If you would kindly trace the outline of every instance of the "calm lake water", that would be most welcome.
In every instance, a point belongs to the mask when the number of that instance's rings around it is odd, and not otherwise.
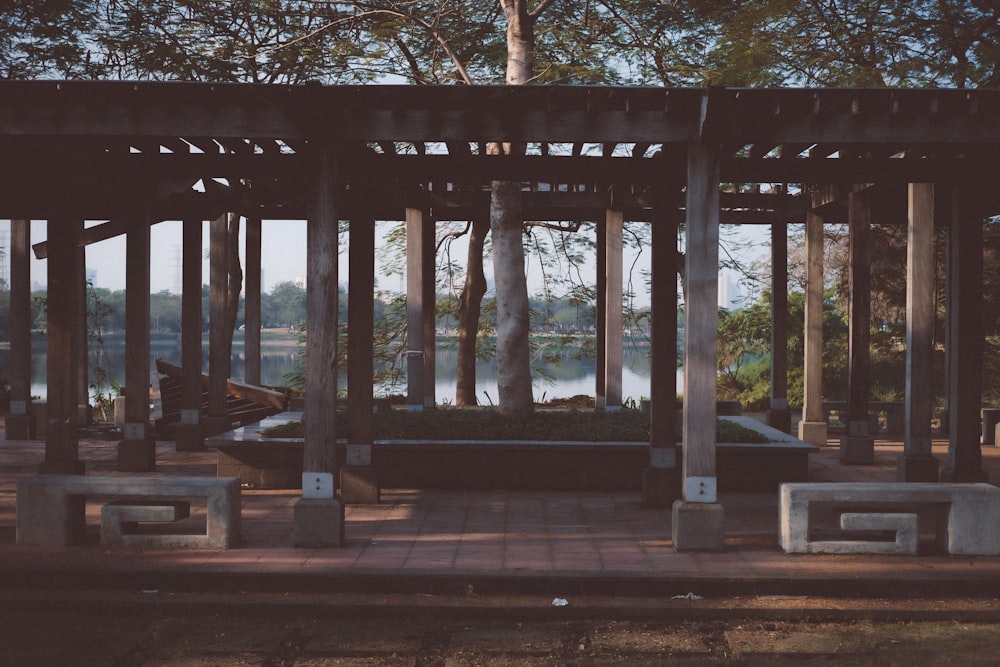
[[[579,360],[566,357],[557,364],[540,365],[553,380],[537,379],[534,384],[535,399],[540,401],[577,395],[594,395],[596,380],[595,363],[591,360]],[[647,348],[625,350],[623,374],[623,399],[637,401],[649,395],[650,372]],[[285,346],[264,346],[262,357],[262,383],[266,385],[287,385],[284,375],[294,369],[297,353],[296,348]],[[457,352],[450,349],[438,349],[436,364],[436,400],[438,404],[454,404],[456,387]],[[497,401],[496,372],[495,363],[479,362],[477,366],[477,396],[481,405]],[[32,355],[32,396],[46,397],[46,352],[44,341],[35,343]],[[105,345],[105,353],[107,361],[104,365],[119,384],[124,383],[124,345]],[[152,345],[152,356],[177,365],[181,362],[181,347],[175,342],[156,341]],[[236,345],[232,359],[232,379],[239,381],[244,380],[244,359],[242,346]],[[0,354],[0,375],[10,376],[10,349],[1,349]],[[405,393],[405,384],[390,390],[394,393]],[[203,368],[208,369],[207,345],[203,358]],[[339,382],[346,387],[346,377],[342,376]]]

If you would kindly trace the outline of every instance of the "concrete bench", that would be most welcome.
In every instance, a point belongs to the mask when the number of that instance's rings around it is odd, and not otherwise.
[[[951,555],[1000,555],[1000,488],[987,484],[897,483],[787,483],[780,486],[779,523],[780,546],[788,553],[918,553],[918,519],[931,519],[939,546]],[[868,533],[873,538],[886,531],[894,533],[894,539],[845,539],[813,540],[811,533],[811,513],[819,505],[840,513],[840,529]]]
[[[230,548],[238,545],[240,538],[241,489],[239,478],[136,476],[40,475],[18,478],[16,516],[17,545],[65,546],[82,542],[85,530],[86,497],[109,497],[128,500],[116,509],[109,509],[106,522],[102,508],[102,540],[123,546],[144,547]],[[206,533],[194,535],[182,534],[128,534],[127,527],[123,534],[122,523],[148,521],[171,521],[181,517],[181,505],[161,501],[191,497],[206,498]],[[105,527],[110,531],[106,536]]]

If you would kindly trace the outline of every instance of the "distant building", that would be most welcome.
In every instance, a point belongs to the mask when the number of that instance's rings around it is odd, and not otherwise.
[[[720,274],[718,290],[718,306],[730,311],[737,310],[746,307],[747,303],[747,295],[737,276],[733,272],[725,271]]]

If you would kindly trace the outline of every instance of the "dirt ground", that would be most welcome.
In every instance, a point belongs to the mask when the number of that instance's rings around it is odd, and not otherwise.
[[[105,601],[92,610],[0,611],[0,665],[224,666],[246,665],[306,667],[324,665],[455,667],[469,665],[527,666],[532,665],[852,665],[863,666],[962,665],[966,667],[997,665],[1000,652],[1000,621],[957,620],[902,621],[880,613],[877,618],[858,616],[841,620],[811,620],[807,609],[798,620],[767,620],[741,609],[704,618],[578,618],[564,620],[506,613],[495,616],[432,613],[414,607],[412,616],[398,607],[391,613],[331,614],[299,611],[212,613],[178,607],[117,610]]]

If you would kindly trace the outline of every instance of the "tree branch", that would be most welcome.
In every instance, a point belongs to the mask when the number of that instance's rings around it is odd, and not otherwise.
[[[426,30],[440,45],[454,65],[456,70],[463,82],[469,85],[474,85],[472,80],[458,56],[444,37],[432,24],[408,12],[386,7],[382,7],[360,12],[351,16],[333,21],[313,32],[309,36],[314,35],[337,24],[351,20],[377,15],[387,15],[408,20]],[[274,47],[273,51],[305,38],[308,36],[302,36],[284,44]],[[332,0],[310,0],[318,4],[332,4]]]
[[[541,0],[535,7],[533,10],[528,13],[528,17],[533,21],[537,20],[548,8],[554,4],[556,0]]]

